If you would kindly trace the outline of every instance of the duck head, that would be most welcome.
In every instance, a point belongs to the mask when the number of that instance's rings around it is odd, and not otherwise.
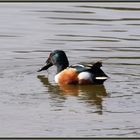
[[[60,50],[56,50],[52,52],[51,52],[47,60],[46,61],[45,65],[37,71],[39,72],[45,70],[46,70],[50,67],[54,65],[57,67],[57,73],[58,73],[68,67],[69,65],[68,59],[64,51]]]

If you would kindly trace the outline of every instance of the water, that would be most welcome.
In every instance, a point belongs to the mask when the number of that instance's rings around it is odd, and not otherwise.
[[[140,137],[140,86],[139,88],[140,80],[140,3],[27,3],[1,3],[0,8],[0,94],[0,137],[7,137],[69,137],[132,137]],[[104,63],[102,68],[110,78],[103,85],[91,86],[67,86],[59,87],[54,83],[55,67],[50,68],[47,72],[36,73],[37,71],[45,62],[50,52],[56,49],[63,49],[67,54],[71,64],[82,62],[94,62],[101,59]]]

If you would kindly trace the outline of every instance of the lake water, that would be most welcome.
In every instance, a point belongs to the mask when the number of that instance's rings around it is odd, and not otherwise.
[[[140,137],[140,3],[97,3],[91,3],[5,3],[0,3],[0,127],[0,137],[88,137]],[[80,63],[81,62],[88,63],[100,60],[103,62],[103,70],[110,78],[102,85],[70,86],[59,87],[54,81],[54,77],[56,70],[54,66],[47,71],[37,73],[37,70],[43,65],[51,51],[56,49],[61,49],[65,51],[69,58],[70,64]]]

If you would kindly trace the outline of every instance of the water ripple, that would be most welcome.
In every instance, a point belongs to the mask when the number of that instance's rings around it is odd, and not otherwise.
[[[21,36],[13,35],[0,34],[0,38],[14,38],[19,37]]]
[[[68,20],[66,21],[71,20],[79,21],[77,20],[84,21],[103,21],[107,22],[118,21],[139,21],[140,19],[140,18],[125,18],[111,19],[101,19],[93,18],[95,19],[91,18],[75,18],[61,17],[42,17],[45,18],[57,20]]]
[[[60,10],[56,10],[50,11],[52,10],[48,11],[50,10],[46,11],[48,10],[37,10],[35,11],[31,11],[34,12],[41,12],[45,13],[49,12],[58,13],[65,13],[63,14],[71,13],[69,14],[73,13],[84,14],[92,14],[96,12],[84,11],[68,11]]]
[[[73,38],[83,37],[83,38],[102,38],[102,39],[115,39],[115,40],[111,40],[111,41],[116,41],[116,42],[120,40],[129,40],[129,41],[140,41],[140,39],[136,39],[136,38],[120,38],[120,37],[112,37],[112,36],[89,36],[89,35],[75,35],[75,34],[58,34],[56,36],[73,37]],[[115,32],[124,32],[124,31],[120,31],[120,30]],[[107,32],[104,29],[103,31]],[[125,30],[125,32],[128,32]],[[105,40],[105,41],[108,41],[108,40]],[[93,39],[92,41],[94,41]],[[108,32],[108,31],[107,31]],[[134,36],[134,35],[133,36]],[[137,36],[138,37],[138,36]],[[99,40],[100,41],[100,40]]]
[[[97,8],[102,9],[109,9],[113,10],[126,11],[133,11],[131,12],[136,11],[140,11],[140,8],[134,7],[135,8],[131,7],[116,7],[110,6],[112,7],[107,6],[109,7],[101,6],[91,6],[85,5],[87,6],[76,6],[74,7],[88,8],[92,8],[93,9],[94,8],[99,9]]]
[[[119,40],[115,40],[107,39],[109,40],[101,39],[78,39],[80,40],[76,39],[49,39],[47,40],[54,41],[64,41],[69,42],[67,41],[74,42],[84,42],[89,41],[87,42],[91,41],[95,41],[108,42],[121,42]]]

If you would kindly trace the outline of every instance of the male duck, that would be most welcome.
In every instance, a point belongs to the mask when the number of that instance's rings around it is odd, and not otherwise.
[[[47,60],[45,66],[44,66],[37,71],[39,72],[43,70],[47,70],[50,67],[54,65],[57,67],[57,73],[55,77],[55,82],[61,85],[72,84],[103,84],[104,81],[107,80],[108,76],[99,68],[103,65],[102,64],[101,62],[97,62],[93,64],[89,64],[83,65],[78,64],[69,66],[69,62],[67,57],[64,51],[60,50],[56,50],[52,52],[51,52],[48,59]]]

